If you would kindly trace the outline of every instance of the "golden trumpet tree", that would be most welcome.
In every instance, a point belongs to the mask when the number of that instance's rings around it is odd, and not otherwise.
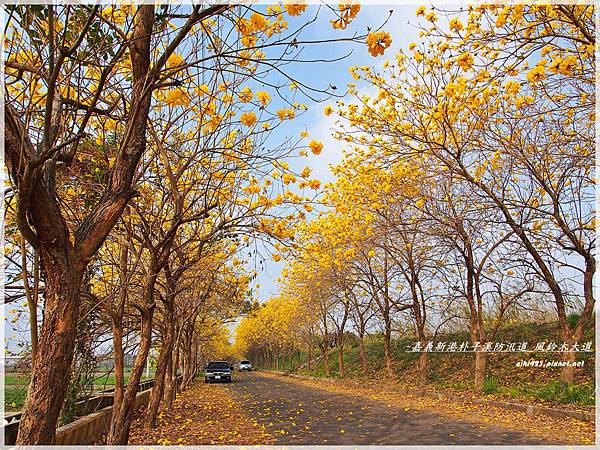
[[[149,145],[150,135],[164,111],[188,108],[196,113],[201,137],[234,120],[248,132],[241,141],[209,148],[235,159],[253,146],[258,151],[266,142],[251,140],[255,129],[267,130],[300,114],[304,105],[285,99],[275,102],[282,80],[269,84],[274,88],[249,92],[243,82],[250,80],[260,83],[267,73],[281,73],[287,85],[291,81],[307,93],[313,88],[290,78],[280,67],[286,63],[285,58],[268,56],[267,48],[281,49],[286,58],[313,43],[300,35],[309,19],[296,30],[288,30],[287,16],[304,14],[302,6],[271,6],[258,8],[242,5],[117,5],[9,6],[5,41],[6,164],[16,195],[15,218],[21,234],[36,249],[46,281],[44,319],[17,442],[22,445],[51,444],[65,393],[73,354],[82,280],[87,276],[88,267],[134,197],[145,195],[139,183],[144,168],[151,164],[150,156],[157,142]],[[340,31],[340,39],[366,44],[372,53],[379,55],[390,45],[390,37],[379,31],[367,40],[367,35],[344,37],[343,31],[360,11],[358,3],[331,8],[332,26]],[[85,201],[66,206],[65,201],[77,196],[76,179],[85,173],[96,175],[94,189],[85,193]],[[262,229],[281,235],[283,226],[273,219],[262,224]],[[223,113],[219,103],[234,103],[239,111]],[[217,91],[208,88],[204,79],[220,79]],[[189,128],[180,128],[175,131],[186,137]],[[148,292],[152,291],[153,280],[147,280]],[[236,81],[226,74],[242,75]]]
[[[277,296],[267,301],[241,320],[235,330],[235,351],[241,357],[252,357],[260,363],[267,364],[267,358],[273,358],[275,369],[278,369],[280,352],[288,351],[297,344],[299,323],[302,319],[299,314],[299,300]]]
[[[377,90],[375,97],[363,96],[355,88],[356,102],[348,105],[339,101],[337,111],[350,127],[340,130],[339,138],[347,142],[374,148],[384,160],[421,159],[432,169],[456,182],[468,185],[474,202],[495,212],[514,244],[527,254],[521,263],[534,271],[554,301],[564,341],[570,346],[580,339],[592,316],[595,301],[591,287],[595,270],[594,245],[594,92],[593,87],[595,31],[592,5],[515,5],[506,7],[472,6],[467,11],[443,12],[450,19],[446,27],[436,20],[440,12],[419,9],[417,13],[432,25],[423,26],[421,42],[410,45],[408,54],[400,53],[380,70],[364,67],[352,69],[354,76]],[[573,275],[556,267],[573,266],[578,292],[571,292],[568,284]],[[566,366],[562,374],[563,381],[572,382],[574,367]],[[577,313],[581,318],[569,324],[569,313]],[[566,352],[567,361],[573,362],[576,353]],[[574,304],[569,301],[570,296],[578,299]]]

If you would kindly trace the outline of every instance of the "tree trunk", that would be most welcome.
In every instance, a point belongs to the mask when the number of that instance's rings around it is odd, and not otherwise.
[[[419,362],[419,381],[422,386],[428,383],[428,369],[427,364],[428,360],[428,356],[427,352],[423,351],[421,353],[420,351]]]
[[[166,406],[169,408],[172,406],[173,398],[173,382],[174,384],[173,375],[173,350],[167,359],[165,381],[165,386],[163,395]]]
[[[562,359],[563,362],[567,363],[567,365],[563,367],[562,366],[560,379],[563,385],[565,386],[573,383],[574,379],[574,375],[577,368],[572,364],[576,361],[577,353],[573,351],[568,351],[563,354]]]
[[[182,329],[179,326],[178,332],[175,339],[171,356],[168,360],[169,369],[167,373],[167,382],[165,386],[164,400],[167,408],[171,408],[176,397],[177,387],[177,371],[179,348],[181,340]]]
[[[179,348],[180,346],[178,342],[174,347],[174,351],[172,359],[172,379],[170,396],[167,402],[167,406],[170,408],[175,400],[179,391],[178,372],[180,353]]]
[[[364,339],[364,334],[362,331],[359,336],[359,351],[361,363],[362,370],[364,377],[368,376],[368,365],[367,365],[365,348]]]
[[[20,423],[16,445],[50,445],[54,443],[56,426],[70,379],[70,373],[74,350],[78,312],[80,301],[79,289],[82,278],[82,271],[75,268],[68,251],[56,247],[53,243],[43,244],[38,248],[45,277],[45,298],[44,317],[35,361],[32,368],[31,380]]]
[[[338,346],[338,373],[340,378],[344,378],[345,374],[344,367],[343,350],[343,346]]]
[[[393,376],[392,358],[391,353],[391,325],[389,321],[390,320],[386,320],[385,326],[384,341],[384,351],[388,376],[391,377]]]
[[[122,318],[114,317],[112,326],[113,334],[113,344],[114,366],[115,382],[113,408],[111,420],[115,420],[116,413],[121,405],[123,400],[124,390],[124,365],[123,342],[123,337]]]
[[[194,377],[192,361],[192,353],[193,333],[194,329],[192,324],[187,334],[184,342],[184,346],[182,350],[183,362],[183,368],[182,372],[183,376],[183,384],[182,390],[187,389],[193,381]]]
[[[173,319],[173,312],[165,304],[164,333],[163,340],[158,359],[154,380],[154,385],[151,394],[144,423],[144,427],[147,429],[155,428],[160,402],[163,397],[165,386],[165,380],[167,373],[167,367],[169,359],[173,349],[174,326]]]
[[[127,282],[128,284],[127,270],[129,251],[128,243],[121,243],[121,249],[119,261],[119,275],[120,287],[118,301],[116,311],[110,310],[112,323],[113,339],[113,350],[114,360],[115,382],[113,408],[111,420],[115,417],[115,413],[122,404],[124,392],[124,357],[123,334],[123,323],[127,293]]]
[[[199,369],[200,365],[199,363],[200,353],[200,340],[198,336],[196,336],[194,344],[193,365],[193,369],[194,379],[196,378],[199,373]]]
[[[33,266],[34,278],[33,287],[30,286],[27,259],[28,250],[27,250],[25,237],[21,236],[20,243],[20,247],[22,270],[22,280],[29,311],[30,332],[31,350],[31,367],[33,368],[34,362],[36,358],[38,346],[38,334],[37,313],[38,299],[39,277],[39,258],[37,253],[34,249],[34,268]]]
[[[184,340],[184,345],[181,350],[180,361],[181,361],[180,365],[181,369],[182,379],[181,391],[183,391],[187,388],[188,378],[188,360],[187,345]]]
[[[131,423],[135,409],[135,401],[140,381],[144,370],[151,345],[152,329],[152,322],[154,310],[153,305],[142,312],[141,339],[140,344],[123,398],[122,402],[113,418],[107,438],[107,445],[127,445],[128,441]]]
[[[307,359],[308,366],[308,370],[311,371],[312,371],[312,348],[309,344],[308,347],[308,361]]]
[[[343,352],[344,350],[344,339],[343,332],[338,334],[339,338],[338,339],[337,346],[338,360],[338,373],[340,378],[344,378],[345,376]]]
[[[326,342],[323,347],[323,354],[325,373],[326,377],[330,377],[329,355],[329,347]]]
[[[486,373],[486,367],[487,357],[486,352],[480,351],[476,351],[475,354],[476,359],[475,362],[475,391],[480,393],[483,389],[483,386],[485,381]]]

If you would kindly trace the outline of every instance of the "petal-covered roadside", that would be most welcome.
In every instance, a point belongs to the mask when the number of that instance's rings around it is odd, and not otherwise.
[[[433,412],[442,417],[475,423],[482,430],[495,426],[503,427],[507,430],[526,433],[559,443],[568,443],[572,445],[593,445],[595,441],[595,426],[593,422],[569,418],[558,418],[545,415],[531,415],[524,412],[507,410],[503,408],[472,403],[467,397],[462,401],[454,401],[430,397],[399,393],[381,386],[369,385],[361,387],[352,383],[333,383],[327,380],[309,380],[286,377],[282,378],[278,375],[263,373],[264,376],[291,383],[324,390],[335,393],[386,403],[388,407],[404,408],[405,411],[425,411]]]
[[[144,429],[141,421],[140,410],[132,425],[132,429],[129,445],[237,445],[268,444],[274,443],[273,439],[257,421],[246,414],[238,402],[231,398],[228,391],[222,384],[206,384],[198,382],[190,389],[180,394],[171,409],[160,409],[157,429],[149,430]]]

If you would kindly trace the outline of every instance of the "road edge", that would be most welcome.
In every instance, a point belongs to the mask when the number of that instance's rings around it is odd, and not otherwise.
[[[560,418],[571,418],[593,422],[595,422],[595,413],[591,412],[575,411],[535,405],[474,398],[469,398],[468,401],[477,404],[487,405],[515,411],[519,411],[534,415],[538,415],[542,414],[553,417]],[[459,401],[464,401],[465,398],[451,393],[435,392],[429,392],[424,390],[405,387],[390,386],[390,390],[399,393]],[[331,378],[303,375],[287,372],[255,369],[259,372],[269,373],[303,380],[324,381],[333,384],[339,384],[342,380],[344,384],[353,384],[361,387],[365,387],[365,383],[347,379],[341,380]]]

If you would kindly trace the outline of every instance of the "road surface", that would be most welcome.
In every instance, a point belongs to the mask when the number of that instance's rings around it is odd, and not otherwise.
[[[277,444],[290,445],[440,445],[449,444],[472,445],[504,445],[553,444],[538,437],[487,424],[466,422],[441,416],[431,412],[408,410],[396,405],[351,395],[346,395],[316,388],[281,377],[275,377],[259,373],[240,374],[236,372],[234,382],[226,386],[232,397],[276,439]]]

